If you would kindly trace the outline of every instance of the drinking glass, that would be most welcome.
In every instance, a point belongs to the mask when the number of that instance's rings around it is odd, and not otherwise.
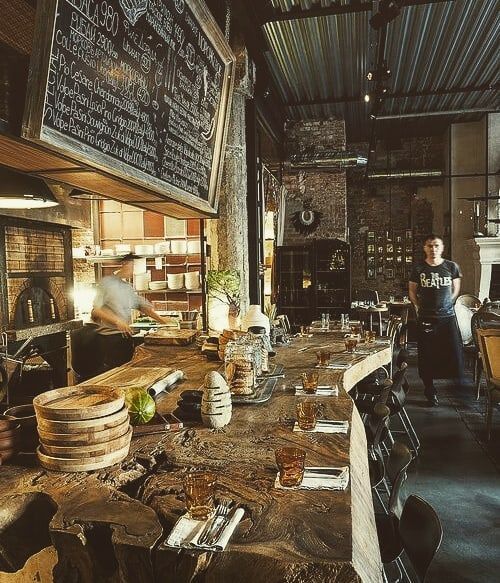
[[[358,339],[354,337],[346,337],[345,340],[345,345],[346,351],[350,353],[354,353],[355,352],[358,341]]]
[[[315,354],[317,355],[318,363],[321,366],[326,366],[329,364],[331,356],[331,352],[327,350],[320,350]]]
[[[373,343],[375,341],[376,337],[376,331],[372,330],[370,331],[368,331],[368,341],[369,343]]]
[[[408,296],[403,296],[403,302],[407,303],[408,301],[409,303],[409,299]]]
[[[392,303],[395,301],[395,297],[394,295],[390,295],[389,298],[389,302]]]
[[[310,401],[303,401],[296,404],[297,421],[301,430],[305,431],[309,431],[314,429],[316,425],[316,420],[318,412],[318,408],[316,404]]]
[[[216,479],[216,474],[206,471],[196,471],[187,473],[183,479],[183,485],[186,501],[186,507],[189,515],[192,519],[199,520],[206,520],[214,513],[214,498]]]
[[[302,380],[302,384],[304,392],[314,394],[317,389],[319,377],[319,373],[316,371],[306,371],[308,372],[303,372],[301,376]]]
[[[306,452],[300,449],[291,447],[284,447],[276,450],[275,453],[276,461],[279,472],[279,481],[282,486],[287,487],[297,486],[301,484],[304,473],[304,467]]]

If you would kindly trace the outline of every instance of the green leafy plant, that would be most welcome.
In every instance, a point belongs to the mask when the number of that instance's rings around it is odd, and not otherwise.
[[[230,309],[230,313],[237,316],[240,312],[240,275],[239,271],[230,269],[231,270],[209,270],[207,274],[207,283],[208,295],[217,299],[224,303],[228,304]]]

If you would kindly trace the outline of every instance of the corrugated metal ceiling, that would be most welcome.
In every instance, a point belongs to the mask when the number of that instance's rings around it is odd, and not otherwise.
[[[403,7],[398,17],[388,25],[386,56],[392,75],[388,82],[389,92],[405,92],[423,90],[475,86],[498,82],[499,72],[497,53],[500,24],[497,0],[450,0],[445,2]],[[284,103],[326,99],[340,99],[347,96],[361,96],[371,88],[365,74],[375,64],[376,36],[369,23],[372,12],[360,12],[274,22],[264,24],[263,30],[270,50],[265,54]],[[381,115],[413,112],[484,108],[498,108],[498,93],[493,90],[475,92],[391,99],[385,99]],[[370,105],[361,100],[354,102],[286,107],[289,119],[305,119],[339,116],[346,118],[348,135],[359,136],[364,135],[369,124]],[[316,5],[310,0],[263,0],[263,4],[286,13],[295,7],[307,10]],[[321,0],[321,7],[352,4],[347,0],[337,2]]]

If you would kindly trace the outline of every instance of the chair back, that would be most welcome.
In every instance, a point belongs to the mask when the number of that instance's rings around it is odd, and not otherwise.
[[[478,327],[477,333],[482,360],[486,377],[488,382],[500,385],[500,328],[484,329]]]
[[[389,405],[392,410],[392,414],[399,412],[404,406],[406,399],[405,381],[406,381],[407,364],[403,362],[400,367],[393,376],[392,383],[388,397],[390,400]]]
[[[481,300],[477,297],[471,294],[461,294],[457,299],[455,305],[461,305],[465,306],[469,308],[480,308],[482,304]]]
[[[358,289],[355,293],[355,300],[365,302],[369,302],[371,301],[378,305],[379,301],[379,296],[378,291],[369,289]]]
[[[428,502],[416,495],[410,495],[405,502],[399,523],[399,533],[406,553],[411,562],[420,582],[424,581],[429,567],[441,543],[443,534],[442,526],[438,515]]]
[[[457,322],[460,332],[462,340],[462,344],[465,346],[469,345],[473,343],[472,323],[472,319],[475,314],[472,309],[468,306],[457,302],[455,305],[455,311]]]
[[[407,478],[407,469],[413,458],[412,453],[406,445],[400,442],[395,442],[392,446],[390,454],[385,466],[386,474],[392,485],[390,493],[388,512],[399,517],[401,515],[400,498],[401,489]]]
[[[388,426],[390,411],[388,407],[381,403],[377,403],[374,407],[372,412],[368,417],[366,425],[366,429],[368,445],[372,450],[378,450],[381,442],[385,436],[386,431]]]
[[[407,325],[408,321],[409,310],[411,305],[410,303],[400,304],[396,304],[388,303],[389,311],[389,316],[396,316],[400,317],[403,325]]]

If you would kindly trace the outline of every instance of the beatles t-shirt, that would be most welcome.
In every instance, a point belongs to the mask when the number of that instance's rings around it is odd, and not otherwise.
[[[410,277],[410,281],[418,284],[417,293],[419,300],[419,317],[445,317],[454,315],[454,311],[452,295],[452,283],[453,279],[462,277],[459,267],[456,263],[445,259],[440,265],[436,266],[429,265],[425,262],[421,264],[414,266]]]

